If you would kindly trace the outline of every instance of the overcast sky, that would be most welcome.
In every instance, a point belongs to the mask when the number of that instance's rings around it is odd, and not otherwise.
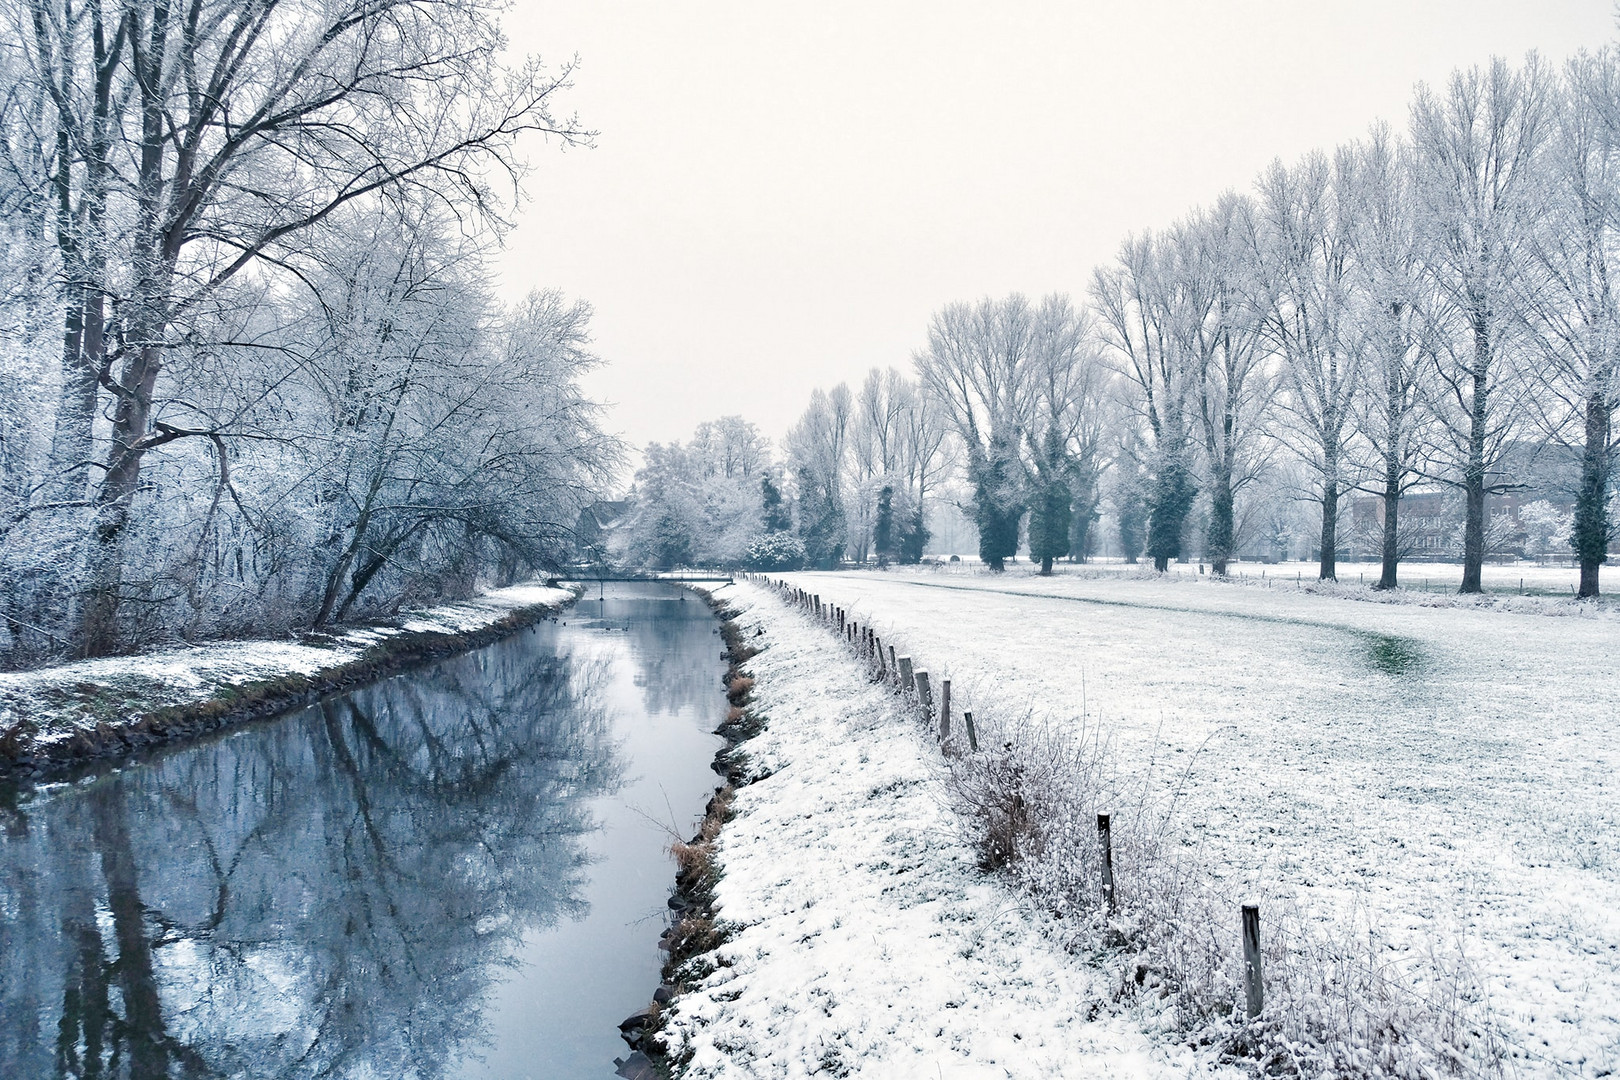
[[[700,420],[742,413],[779,441],[816,387],[859,381],[872,365],[908,368],[932,312],[948,302],[1011,292],[1083,294],[1093,266],[1111,259],[1127,232],[1164,225],[1228,188],[1247,189],[1265,163],[1361,136],[1377,117],[1404,128],[1413,84],[1444,79],[1453,68],[1536,49],[1553,61],[1616,36],[1611,0],[1412,0],[963,4],[942,2],[647,2],[519,0],[507,23],[514,50],[582,61],[568,102],[599,135],[596,149],[560,153],[533,147],[532,195],[500,265],[504,294],[514,299],[536,286],[556,286],[595,305],[596,350],[609,362],[588,387],[612,406],[607,425],[636,444],[685,438]]]

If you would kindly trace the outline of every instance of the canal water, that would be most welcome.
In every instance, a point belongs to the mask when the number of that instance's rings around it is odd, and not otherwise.
[[[608,1078],[626,1052],[616,1024],[646,1004],[659,979],[658,934],[667,921],[671,838],[689,836],[716,781],[710,766],[725,705],[717,623],[697,597],[670,585],[620,585],[514,637],[289,714],[94,777],[25,794],[0,792],[0,1076],[17,1080],[52,1077]]]

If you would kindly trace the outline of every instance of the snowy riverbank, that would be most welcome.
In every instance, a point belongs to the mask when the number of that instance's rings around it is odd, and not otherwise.
[[[381,677],[415,662],[483,645],[566,606],[579,596],[578,588],[529,584],[494,590],[466,600],[402,614],[393,620],[285,641],[238,641],[70,663],[25,672],[0,673],[0,772],[36,777],[75,763],[281,711],[319,695]]]
[[[896,571],[888,573],[794,574],[788,579],[936,663],[967,708],[985,691],[1074,725],[1083,714],[1104,730],[1120,780],[1174,810],[1165,838],[1232,902],[1253,897],[1334,935],[1358,926],[1390,972],[1411,971],[1418,990],[1436,955],[1460,957],[1479,983],[1469,1008],[1489,1025],[1508,1070],[1529,1076],[1606,1076],[1620,1059],[1620,830],[1614,778],[1620,739],[1612,719],[1620,703],[1614,620],[1609,610],[1545,598],[1509,599],[1536,609],[1372,603],[1290,587],[1235,587],[1190,577],[1156,579]]]
[[[676,1059],[689,1058],[684,1076],[696,1078],[838,1076],[942,1078],[1183,1076],[1206,1067],[1190,1050],[1145,1035],[1129,1013],[1109,1012],[1104,974],[1057,948],[1023,898],[978,869],[963,826],[947,803],[940,752],[900,697],[867,677],[864,667],[826,630],[757,586],[739,582],[714,594],[737,612],[743,638],[760,650],[745,666],[754,680],[751,710],[766,719],[765,731],[743,745],[754,782],[740,788],[720,840],[716,913],[730,933],[702,966],[708,969],[670,1008],[663,1036]]]

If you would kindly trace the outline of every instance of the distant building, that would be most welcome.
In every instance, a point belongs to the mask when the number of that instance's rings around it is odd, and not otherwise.
[[[595,501],[581,510],[574,529],[574,538],[576,557],[584,562],[599,562],[605,560],[608,548],[608,537],[629,510],[629,500]]]

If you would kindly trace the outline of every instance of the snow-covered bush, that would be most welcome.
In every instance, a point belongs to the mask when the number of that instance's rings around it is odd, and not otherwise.
[[[749,569],[760,571],[783,571],[800,569],[805,563],[805,550],[803,542],[794,534],[787,532],[773,532],[759,538],[750,544],[745,553],[743,563]]]
[[[1266,1009],[1253,1021],[1246,1017],[1239,929],[1239,905],[1254,898],[1228,894],[1198,860],[1165,839],[1176,807],[1152,802],[1145,783],[1118,775],[1101,725],[1087,717],[1058,721],[1027,710],[1000,715],[993,709],[977,713],[981,750],[948,756],[948,786],[985,868],[1006,873],[1053,922],[1066,949],[1098,958],[1112,973],[1115,996],[1150,1015],[1155,1028],[1275,1073],[1308,1077],[1372,1077],[1404,1080],[1501,1075],[1504,1049],[1493,1029],[1479,979],[1461,951],[1428,951],[1383,937],[1359,912],[1344,920],[1312,920],[1289,895],[1261,893]],[[1111,911],[1103,884],[1098,814],[1110,814],[1115,907]]]

